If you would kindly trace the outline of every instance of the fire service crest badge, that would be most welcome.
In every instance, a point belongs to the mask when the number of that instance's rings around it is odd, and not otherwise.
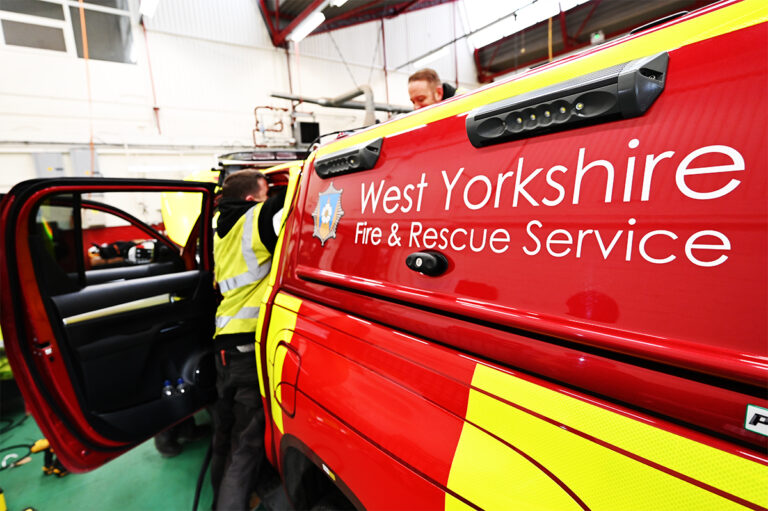
[[[314,219],[314,229],[313,236],[317,237],[323,246],[328,239],[336,237],[336,230],[340,219],[344,214],[341,203],[341,198],[343,190],[337,190],[334,187],[332,182],[324,192],[319,193],[318,199],[318,203],[312,215]]]

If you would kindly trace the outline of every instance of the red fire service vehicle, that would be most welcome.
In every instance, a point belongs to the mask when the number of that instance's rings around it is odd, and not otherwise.
[[[303,163],[289,163],[271,171],[273,181],[289,181],[286,212],[255,341],[267,422],[267,450],[296,508],[310,508],[321,500],[339,509],[768,509],[768,122],[768,4],[762,0],[722,2],[321,146]],[[210,339],[214,310],[210,229],[213,185],[191,182],[69,179],[25,182],[14,188],[2,201],[2,328],[9,358],[27,404],[62,461],[73,472],[97,467],[199,409],[214,397]],[[137,201],[169,193],[191,198],[201,215],[185,241],[167,239],[155,223],[125,212]],[[119,221],[146,240],[142,259],[101,266],[88,260],[89,231]],[[181,378],[189,391],[170,400],[161,398],[162,381]]]

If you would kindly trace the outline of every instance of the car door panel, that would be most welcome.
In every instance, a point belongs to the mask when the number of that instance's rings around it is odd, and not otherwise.
[[[216,303],[213,281],[210,220],[213,203],[213,185],[190,182],[151,180],[68,179],[26,182],[16,186],[2,202],[3,250],[0,259],[2,274],[2,323],[9,357],[26,403],[64,464],[74,472],[92,469],[195,412],[215,398],[215,381],[211,340]],[[200,194],[200,217],[185,249],[165,238],[159,205],[146,206],[167,191]],[[89,247],[95,231],[103,242],[128,238],[128,246],[150,240],[154,249],[145,251],[143,258],[90,259]],[[166,380],[173,385],[181,378],[185,391],[169,397],[162,393]],[[137,217],[143,211],[156,216],[150,222]]]
[[[136,408],[135,415],[143,415],[142,406],[157,400],[164,381],[168,380],[175,385],[178,378],[195,384],[184,398],[197,400],[196,407],[191,400],[189,405],[198,408],[213,397],[211,383],[214,371],[209,354],[210,334],[205,327],[206,318],[187,320],[197,310],[215,308],[214,302],[200,303],[205,293],[200,293],[199,286],[211,287],[210,275],[202,279],[196,271],[92,286],[77,292],[52,298],[63,328],[70,361],[79,379],[87,409],[97,415],[121,410],[124,418],[129,409]],[[182,396],[176,396],[171,400],[164,400],[160,413],[151,413],[153,419],[147,423],[156,422],[155,428],[168,420],[166,412],[178,404]],[[145,427],[121,437],[127,440],[144,437],[148,432]],[[208,379],[207,390],[198,392],[198,387],[204,377]],[[187,344],[198,346],[190,354]],[[121,430],[130,430],[129,425],[122,425]]]

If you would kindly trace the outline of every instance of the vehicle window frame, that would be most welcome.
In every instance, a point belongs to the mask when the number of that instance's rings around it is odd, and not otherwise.
[[[66,207],[71,213],[73,236],[72,240],[74,253],[74,269],[77,273],[71,283],[81,290],[89,286],[86,272],[107,269],[96,267],[89,270],[85,263],[85,250],[83,230],[83,210],[86,209],[112,215],[127,223],[132,227],[147,235],[148,239],[152,239],[170,249],[180,267],[186,267],[187,263],[183,257],[183,247],[176,243],[144,221],[121,209],[109,204],[91,199],[83,199],[82,192],[64,196],[54,194],[46,197],[34,206],[38,213],[29,218],[32,223],[38,223],[37,217],[42,206]],[[36,265],[41,263],[33,261]]]

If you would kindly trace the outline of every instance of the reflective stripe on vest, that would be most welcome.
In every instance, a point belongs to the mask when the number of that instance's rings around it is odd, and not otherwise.
[[[244,212],[225,236],[214,235],[214,254],[216,279],[223,297],[217,308],[215,337],[232,334],[255,332],[258,322],[258,310],[267,287],[272,256],[266,246],[262,243],[258,229],[258,219],[264,203],[256,205]]]
[[[216,316],[216,329],[223,329],[231,320],[236,319],[258,319],[259,315],[260,307],[242,307],[236,314],[232,316]]]
[[[243,234],[241,241],[241,252],[248,269],[247,271],[218,283],[222,293],[224,293],[257,282],[267,276],[271,269],[271,258],[260,265],[256,255],[253,251],[252,247],[254,215],[255,206],[246,212],[244,221]]]

